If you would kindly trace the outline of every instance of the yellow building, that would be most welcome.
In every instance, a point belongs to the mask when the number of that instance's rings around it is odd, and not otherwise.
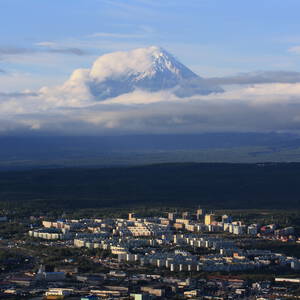
[[[136,218],[135,213],[129,213],[128,216],[128,220],[131,221],[136,221]]]
[[[209,225],[213,223],[215,220],[215,215],[213,214],[206,214],[205,217],[205,225]]]

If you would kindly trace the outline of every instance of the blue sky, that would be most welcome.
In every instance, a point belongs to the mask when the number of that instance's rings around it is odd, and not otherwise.
[[[300,133],[300,0],[78,0],[0,0],[0,134],[10,132],[62,132],[70,134],[106,134],[112,132],[162,132],[253,131],[266,132],[271,131]],[[90,87],[94,80],[91,64],[103,54],[115,51],[125,51],[153,45],[163,47],[196,73],[209,79],[203,82],[222,85],[222,92],[206,95],[198,94],[179,99],[171,89],[153,93],[136,89],[132,92],[100,102]],[[118,65],[124,55],[113,54],[108,69],[113,67],[115,60]],[[130,63],[123,60],[124,70]],[[104,69],[102,64],[96,68]]]
[[[89,66],[97,56],[108,52],[152,45],[160,45],[173,54],[193,70],[204,77],[223,76],[258,70],[287,70],[300,71],[300,23],[299,18],[300,0],[253,0],[249,1],[233,0],[163,0],[42,0],[0,0],[0,68],[1,72],[0,91],[10,91],[14,89],[37,88],[41,86],[58,84],[65,80],[74,69]]]

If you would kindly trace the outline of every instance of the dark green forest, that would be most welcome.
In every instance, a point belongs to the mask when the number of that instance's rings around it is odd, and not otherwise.
[[[238,164],[211,163],[187,163],[183,164],[162,164],[133,167],[97,168],[69,168],[16,171],[0,171],[0,204],[19,207],[23,205],[39,205],[52,207],[73,208],[143,206],[150,207],[154,205],[167,206],[194,206],[199,205],[210,208],[221,208],[238,209],[249,208],[264,209],[300,208],[300,163]]]

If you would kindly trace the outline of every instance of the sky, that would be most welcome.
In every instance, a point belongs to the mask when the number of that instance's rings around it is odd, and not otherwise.
[[[300,75],[300,23],[299,18],[300,4],[299,0],[253,0],[249,1],[231,0],[84,0],[0,0],[0,122],[4,132],[24,129],[64,131],[74,133],[77,123],[79,132],[102,132],[104,128],[124,128],[135,131],[139,127],[148,132],[151,127],[155,132],[183,131],[218,131],[222,130],[269,131],[298,131],[300,116],[298,112],[298,99]],[[153,45],[162,46],[193,71],[217,84],[226,84],[225,92],[221,94],[188,98],[183,101],[168,92],[149,94],[138,91],[124,97],[109,100],[105,107],[101,103],[81,102],[82,90],[69,92],[62,88],[76,69],[89,69],[99,56],[116,51],[126,51]],[[170,103],[173,98],[172,108],[174,112],[170,113]]]

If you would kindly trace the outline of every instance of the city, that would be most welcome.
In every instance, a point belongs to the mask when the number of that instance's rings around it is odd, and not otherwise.
[[[186,300],[271,300],[300,299],[300,0],[97,0],[0,0],[0,300]]]
[[[24,227],[29,228],[16,238],[12,233],[1,239],[1,248],[6,247],[16,253],[17,257],[2,258],[0,289],[3,297],[15,299],[38,299],[42,297],[46,299],[233,299],[295,299],[300,297],[300,259],[299,255],[300,241],[298,227],[286,226],[277,223],[269,224],[255,223],[248,217],[238,219],[229,214],[222,214],[201,208],[186,211],[182,209],[161,213],[158,207],[157,212],[146,217],[130,211],[126,217],[92,218],[64,218],[51,220],[45,216],[30,216],[24,219]],[[2,216],[1,225],[10,223],[9,217]],[[280,253],[281,245],[290,245],[284,251]],[[24,261],[18,262],[22,257]],[[12,264],[16,265],[11,269]]]

